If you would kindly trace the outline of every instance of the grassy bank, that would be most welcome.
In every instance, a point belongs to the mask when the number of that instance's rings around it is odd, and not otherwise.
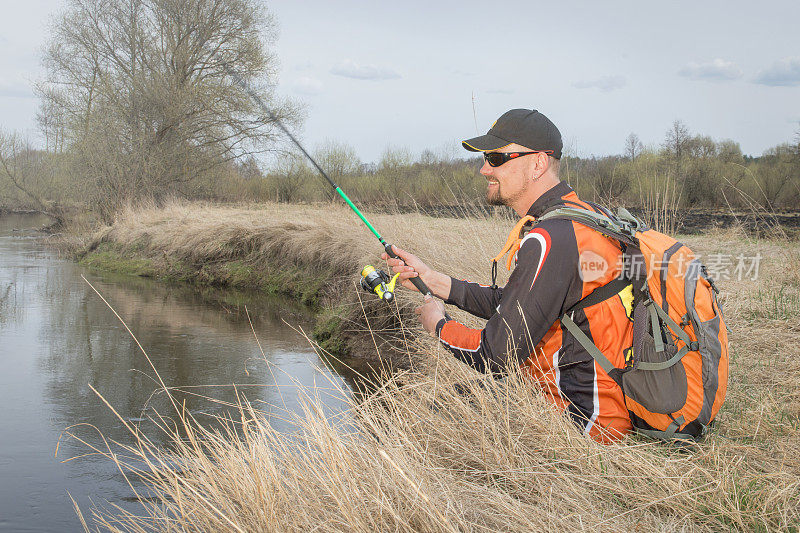
[[[346,229],[334,221],[323,225],[319,213],[309,208],[299,211],[277,206],[246,208],[225,208],[208,205],[175,203],[164,208],[146,207],[123,212],[112,225],[101,229],[82,241],[71,243],[72,252],[82,264],[101,270],[154,278],[167,282],[187,283],[206,286],[221,286],[285,296],[305,304],[319,314],[319,339],[329,351],[343,356],[351,346],[338,340],[343,336],[343,324],[333,320],[331,311],[343,300],[345,285],[356,275],[359,262],[368,260],[368,251],[355,240],[345,242],[336,235]]]
[[[312,391],[307,391],[305,414],[295,417],[297,434],[283,435],[272,429],[265,413],[245,404],[226,434],[206,430],[179,409],[167,414],[179,421],[169,448],[157,448],[133,428],[138,445],[101,449],[125,471],[143,478],[149,490],[143,517],[94,510],[97,525],[110,530],[219,531],[529,531],[546,530],[701,531],[800,531],[800,269],[800,245],[779,239],[755,240],[732,228],[684,239],[711,265],[718,256],[732,279],[719,281],[731,335],[732,356],[728,399],[709,438],[693,449],[676,450],[632,437],[616,445],[601,446],[585,438],[541,399],[534,386],[518,375],[498,383],[457,364],[410,320],[373,299],[359,300],[356,284],[361,264],[376,262],[378,245],[344,208],[276,205],[235,208],[176,204],[163,209],[145,209],[127,213],[88,242],[84,261],[100,260],[105,253],[148,261],[127,265],[160,275],[178,264],[187,272],[224,272],[224,264],[270,269],[286,266],[327,273],[316,304],[335,322],[340,335],[365,338],[372,353],[382,353],[390,341],[402,340],[413,368],[379,385],[373,395],[352,400],[353,421],[326,420]],[[411,215],[370,217],[388,239],[412,249],[436,267],[459,277],[486,280],[489,258],[500,247],[511,224],[502,218],[450,219]],[[736,270],[739,253],[744,258],[760,257],[757,271],[738,279]],[[403,291],[398,299],[408,309],[418,298]],[[454,310],[456,317],[474,326],[481,323]]]
[[[306,304],[317,312],[317,326],[313,334],[323,349],[338,356],[354,353],[362,358],[383,360],[405,367],[409,364],[401,323],[412,318],[413,299],[399,299],[392,313],[384,303],[358,290],[359,271],[366,264],[381,265],[379,243],[346,206],[325,204],[316,205],[256,204],[251,206],[225,207],[199,203],[174,203],[162,208],[143,207],[122,212],[113,224],[89,234],[84,227],[77,229],[66,246],[85,265],[102,270],[155,278],[165,281],[231,287],[283,295]],[[486,275],[480,268],[470,272],[469,263],[453,254],[442,254],[435,236],[455,223],[453,219],[435,219],[419,214],[403,215],[402,219],[386,214],[370,213],[369,218],[388,240],[434,259],[431,263],[449,271],[474,278]],[[477,219],[459,220],[457,224],[470,234],[492,232],[493,219],[486,216]],[[484,257],[501,244],[502,236],[497,232],[479,251]],[[455,234],[451,245],[457,250],[461,245]]]

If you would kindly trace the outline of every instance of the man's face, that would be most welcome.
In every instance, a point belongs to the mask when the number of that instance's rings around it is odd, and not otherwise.
[[[489,205],[506,205],[513,208],[528,190],[530,177],[534,171],[538,154],[531,154],[513,159],[497,167],[492,167],[485,160],[480,172],[488,180],[486,198]],[[527,152],[531,149],[513,143],[496,151],[499,152]]]

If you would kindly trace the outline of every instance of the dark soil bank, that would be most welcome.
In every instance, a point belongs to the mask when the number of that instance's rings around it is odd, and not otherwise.
[[[772,233],[778,226],[791,235],[800,235],[800,213],[793,212],[756,214],[752,213],[740,213],[696,210],[687,210],[677,215],[677,233],[684,234],[700,234],[711,228],[741,225],[746,232],[756,234]],[[441,205],[424,207],[418,206],[388,208],[387,211],[410,212],[421,212],[429,216],[463,218],[471,216],[488,216],[496,213],[499,208],[484,205],[462,206]],[[642,209],[631,208],[631,213],[640,218],[646,219]],[[509,212],[509,217],[514,218],[514,214]]]

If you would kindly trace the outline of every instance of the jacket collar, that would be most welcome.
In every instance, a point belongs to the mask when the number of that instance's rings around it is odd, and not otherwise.
[[[561,204],[563,198],[571,193],[574,194],[573,190],[566,182],[562,181],[541,195],[532,205],[527,212],[527,214],[537,218],[541,216],[547,209],[555,205]]]

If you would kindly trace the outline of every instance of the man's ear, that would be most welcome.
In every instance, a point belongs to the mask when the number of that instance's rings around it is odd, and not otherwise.
[[[535,170],[536,174],[540,176],[544,174],[547,170],[549,166],[549,156],[544,152],[539,152],[535,155],[536,159]]]

